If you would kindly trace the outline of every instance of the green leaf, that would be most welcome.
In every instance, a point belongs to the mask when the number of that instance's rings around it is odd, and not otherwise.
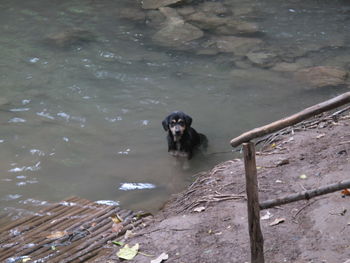
[[[124,242],[120,241],[112,241],[112,243],[118,246],[124,246]]]
[[[128,260],[132,260],[137,254],[139,249],[139,245],[138,243],[131,247],[131,249],[127,243],[123,248],[121,248],[117,254],[118,257],[122,259]]]

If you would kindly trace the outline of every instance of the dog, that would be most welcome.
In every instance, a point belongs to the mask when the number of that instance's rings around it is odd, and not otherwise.
[[[191,127],[192,122],[192,118],[188,115],[183,112],[179,111],[175,111],[166,117],[162,122],[163,127],[167,133],[168,148],[168,152],[172,155],[178,157],[186,157],[188,160],[192,158],[194,150],[199,148],[199,146],[203,146],[205,150],[207,147],[208,141],[205,135],[198,133],[195,129]]]

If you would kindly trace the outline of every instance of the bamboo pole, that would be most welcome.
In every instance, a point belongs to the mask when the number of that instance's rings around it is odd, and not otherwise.
[[[247,142],[251,140],[277,131],[286,127],[291,126],[300,122],[306,119],[321,113],[327,111],[334,109],[345,104],[350,103],[350,92],[346,92],[341,95],[334,98],[315,105],[311,107],[305,109],[295,114],[290,116],[271,123],[267,125],[248,131],[233,139],[232,139],[230,143],[232,147],[236,147],[243,143],[243,142]]]
[[[250,238],[251,256],[251,263],[264,263],[263,238],[262,232],[260,226],[260,212],[258,194],[257,171],[256,167],[255,154],[255,144],[251,142],[243,144],[244,158],[245,165],[246,185],[247,198],[248,218],[248,226]]]
[[[308,200],[314,197],[330,193],[344,189],[350,187],[350,180],[347,180],[321,187],[315,189],[309,190],[294,194],[288,195],[284,197],[269,200],[261,202],[260,204],[260,208],[261,210],[270,208],[276,206],[285,204],[305,199]]]

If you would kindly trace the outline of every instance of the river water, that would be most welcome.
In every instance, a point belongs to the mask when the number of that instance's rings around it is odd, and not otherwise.
[[[74,195],[92,200],[109,200],[131,209],[157,210],[172,193],[179,192],[194,179],[193,174],[212,168],[216,163],[238,157],[231,152],[229,141],[244,131],[267,123],[344,92],[344,87],[312,89],[294,80],[289,73],[238,64],[226,54],[206,56],[154,45],[149,36],[153,31],[147,24],[119,18],[118,9],[131,4],[129,0],[22,1],[18,0],[1,0],[0,5],[0,126],[0,215],[7,220],[27,215],[51,203]],[[257,11],[253,21],[259,24],[265,41],[286,52],[302,47],[322,43],[329,48],[319,48],[300,56],[309,66],[328,65],[349,69],[349,44],[350,6],[344,1],[292,1],[250,1]],[[207,135],[209,142],[208,153],[194,158],[186,170],[167,154],[166,136],[160,123],[166,115],[175,110],[182,110],[193,117],[193,127]],[[88,32],[83,38],[68,44],[52,44],[48,39],[70,28],[79,28]],[[341,47],[332,47],[332,42],[341,43]],[[148,188],[131,190],[130,187]]]

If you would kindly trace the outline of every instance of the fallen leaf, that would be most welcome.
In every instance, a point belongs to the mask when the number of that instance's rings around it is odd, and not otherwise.
[[[327,134],[321,133],[323,134],[319,134],[317,137],[316,135],[316,139],[319,139],[325,136]]]
[[[51,234],[47,236],[46,237],[46,238],[51,239],[58,239],[63,237],[69,234],[65,231],[53,231],[55,232],[51,232]]]
[[[121,248],[117,254],[118,257],[122,259],[128,260],[132,260],[137,254],[139,249],[139,245],[138,243],[131,247],[131,249],[127,243],[123,248]]]
[[[31,260],[31,258],[27,256],[25,256],[22,258],[22,262],[24,263]]]
[[[279,160],[276,165],[277,167],[280,166],[286,165],[290,163],[289,160],[290,159],[281,159],[283,160]]]
[[[163,252],[163,253],[156,258],[157,259],[151,260],[151,262],[149,263],[161,263],[163,261],[168,259],[169,258],[168,254],[167,254]]]
[[[123,229],[123,225],[120,223],[113,223],[112,228],[112,232],[118,233]]]
[[[285,218],[278,218],[276,219],[268,225],[273,226],[274,226],[284,222],[285,220]]]
[[[124,246],[124,242],[120,241],[112,241],[112,243],[118,246]]]
[[[265,215],[261,217],[261,220],[265,220],[269,219],[273,216],[268,210]]]
[[[350,196],[350,190],[349,189],[345,189],[341,191],[341,194],[344,196]]]
[[[134,236],[134,234],[131,230],[127,230],[124,236],[124,238],[125,240],[130,238]]]
[[[114,214],[109,218],[111,218],[113,222],[117,224],[123,222],[123,220],[118,214]]]
[[[304,174],[303,174],[299,176],[299,178],[305,180],[303,179],[307,179],[307,176]]]
[[[206,208],[203,206],[199,207],[197,207],[192,210],[195,212],[201,212],[205,210]]]
[[[283,183],[283,181],[282,180],[278,180],[278,179],[274,182],[279,183]]]

